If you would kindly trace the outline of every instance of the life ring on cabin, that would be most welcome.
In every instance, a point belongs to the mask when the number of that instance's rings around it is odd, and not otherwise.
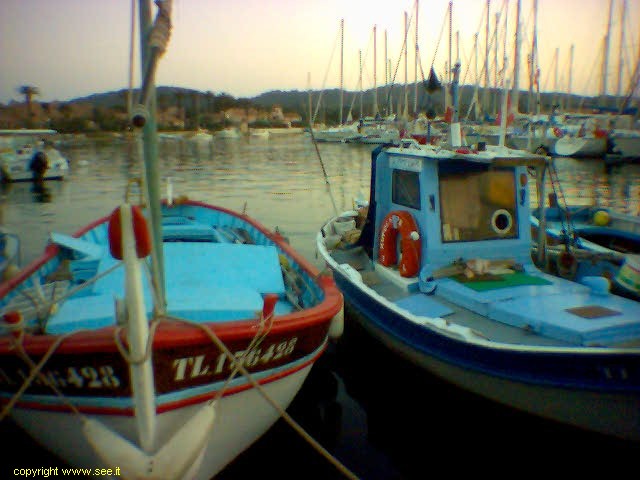
[[[378,260],[381,265],[389,267],[398,264],[398,269],[402,277],[413,277],[418,273],[420,266],[420,258],[421,244],[418,226],[412,214],[406,211],[398,210],[389,213],[385,218],[382,223],[379,240]],[[397,238],[399,234],[401,237],[401,257],[398,261],[397,246]]]
[[[553,127],[553,132],[556,138],[561,138],[564,136],[564,132],[558,127]]]

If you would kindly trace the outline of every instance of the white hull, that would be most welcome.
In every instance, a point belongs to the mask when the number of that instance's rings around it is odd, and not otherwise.
[[[341,143],[360,138],[361,134],[354,128],[346,127],[343,128],[337,127],[318,131],[314,131],[314,137],[317,142],[326,142]]]
[[[208,480],[218,473],[269,429],[278,420],[279,415],[254,387],[244,391],[224,397],[218,402],[214,424],[202,455],[198,458],[199,465],[194,475],[187,478],[198,480]],[[61,458],[65,458],[74,467],[88,469],[126,467],[122,465],[108,465],[94,453],[83,433],[81,417],[76,414],[14,408],[11,414],[15,421],[43,446]],[[311,369],[311,364],[298,371],[263,386],[269,397],[284,409],[289,406]],[[204,405],[196,404],[157,415],[158,449]],[[135,417],[111,415],[92,415],[91,418],[97,420],[133,443],[137,443]],[[49,426],[43,430],[42,425]]]
[[[0,157],[0,176],[3,181],[15,182],[18,181],[31,181],[33,178],[33,173],[30,168],[30,164],[35,150],[29,149],[22,153],[17,153],[13,152],[5,153]],[[44,180],[63,179],[68,174],[69,166],[67,159],[63,157],[59,151],[53,148],[48,148],[44,150],[47,157],[48,167],[44,175]]]
[[[556,141],[551,152],[556,155],[561,156],[590,157],[596,157],[603,156],[606,152],[607,147],[606,142],[606,138],[592,137],[562,137]]]

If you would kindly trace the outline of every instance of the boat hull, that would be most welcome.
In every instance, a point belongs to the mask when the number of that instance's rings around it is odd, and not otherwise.
[[[373,337],[395,353],[432,374],[459,387],[507,406],[548,419],[572,425],[576,427],[637,442],[640,441],[640,392],[636,389],[598,388],[574,386],[569,384],[582,382],[578,377],[552,380],[545,384],[533,379],[533,371],[542,368],[539,352],[528,353],[476,348],[433,333],[417,341],[401,330],[393,326],[408,322],[400,316],[389,314],[382,316],[383,306],[373,304],[369,298],[359,299],[349,294],[349,286],[339,274],[335,276],[339,287],[345,294],[345,311],[347,322],[354,319]],[[594,355],[590,358],[576,358],[573,353],[567,352],[544,359],[548,370],[546,374],[551,376],[555,365],[561,370],[570,371],[576,364],[585,374],[600,375],[603,381],[608,373],[622,376],[628,369],[637,373],[640,366],[640,355],[636,354],[623,358],[605,358],[601,355]],[[527,368],[516,371],[498,365],[510,366],[515,364],[524,366],[529,364],[533,370],[527,372]],[[491,357],[500,357],[499,363],[486,361]]]
[[[197,470],[192,478],[198,480],[208,480],[220,471],[268,430],[279,419],[279,414],[254,388],[221,398],[216,408],[215,420],[204,449],[196,462]],[[87,439],[83,432],[81,417],[69,412],[40,411],[31,409],[15,408],[12,413],[13,420],[39,443],[74,467],[89,469],[93,472],[101,468],[127,467],[120,465],[107,465],[87,443]],[[264,391],[285,410],[293,399],[310,371],[311,364],[291,374],[264,385]],[[169,440],[204,404],[200,403],[156,415],[159,446]],[[135,417],[119,415],[91,415],[90,419],[97,420],[133,443],[137,441]],[[49,426],[45,430],[42,425]]]
[[[493,347],[462,341],[418,325],[391,309],[383,302],[377,301],[352,283],[339,269],[332,268],[337,285],[344,294],[346,322],[356,321],[374,338],[395,353],[432,374],[459,387],[513,408],[535,415],[581,428],[637,442],[640,441],[640,353],[628,354],[605,354],[594,349],[588,353],[574,349],[544,352],[534,349],[510,349],[504,346]]]
[[[118,468],[113,459],[101,461],[87,444],[95,445],[95,430],[88,432],[82,418],[95,420],[100,438],[102,427],[114,432],[127,455],[140,459],[142,448],[160,456],[182,438],[206,438],[205,446],[195,440],[184,448],[179,458],[201,457],[187,478],[211,478],[275,423],[281,412],[272,402],[284,410],[293,399],[316,360],[322,355],[342,313],[342,298],[330,276],[322,275],[279,234],[273,233],[248,216],[200,202],[182,200],[177,204],[163,206],[162,234],[167,272],[171,272],[165,312],[147,311],[150,332],[142,359],[129,350],[130,333],[121,326],[124,305],[113,300],[124,296],[128,312],[133,311],[122,289],[130,286],[120,274],[106,239],[117,227],[101,218],[70,237],[53,233],[44,254],[0,287],[0,298],[4,322],[0,328],[0,403],[23,429],[72,466],[82,468]],[[155,433],[142,438],[139,392],[149,393],[152,401],[148,417]],[[27,293],[37,290],[52,301],[44,325]],[[210,431],[202,422],[188,422],[210,402],[219,402]],[[150,367],[149,389],[136,382],[136,368],[140,363]],[[16,319],[18,311],[24,318],[15,337],[10,318]],[[38,377],[29,377],[34,362],[40,364]],[[71,249],[77,256],[68,265]]]

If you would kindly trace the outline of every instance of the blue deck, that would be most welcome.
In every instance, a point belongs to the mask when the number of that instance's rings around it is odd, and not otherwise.
[[[196,321],[229,321],[256,317],[263,307],[263,295],[273,293],[283,296],[285,291],[277,250],[274,246],[196,242],[164,243],[165,268],[168,309],[168,314]],[[73,331],[79,328],[98,328],[114,324],[114,298],[124,298],[124,268],[120,267],[99,280],[80,296],[72,298],[63,303],[58,311],[48,322],[48,331],[55,334]],[[99,261],[98,274],[105,272],[119,261],[105,254]],[[144,282],[146,310],[150,313],[152,302],[151,292],[145,275]],[[285,302],[279,302],[275,313],[284,313],[291,310]]]
[[[587,286],[541,273],[536,275],[553,282],[549,285],[522,285],[479,292],[450,278],[438,280],[437,294],[444,298],[485,317],[513,326],[526,329],[539,334],[578,345],[605,345],[623,341],[629,338],[640,337],[640,324],[637,303],[612,295],[595,293]],[[572,309],[585,307],[589,309],[605,309],[603,315],[592,318],[586,318],[570,311]]]

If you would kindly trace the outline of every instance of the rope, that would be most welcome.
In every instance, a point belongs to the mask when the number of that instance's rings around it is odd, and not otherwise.
[[[19,357],[28,364],[31,370],[29,375],[25,380],[20,388],[5,406],[0,414],[0,422],[7,416],[24,393],[32,384],[36,377],[55,392],[67,406],[75,413],[82,416],[78,409],[70,402],[66,398],[62,392],[54,385],[40,372],[44,366],[63,341],[78,332],[74,332],[58,337],[37,365],[24,350],[22,342],[24,335],[24,331],[21,331],[13,346],[17,351]]]
[[[318,159],[320,163],[327,188],[327,193],[328,191],[333,206],[335,215],[338,215],[338,211],[335,200],[332,193],[329,179],[321,156],[313,130],[313,124],[310,122],[309,128],[312,140]]]
[[[230,352],[226,346],[208,326],[177,317],[171,317],[164,314],[163,319],[185,323],[201,329],[218,348],[235,364],[237,368],[242,374],[256,390],[302,438],[306,441],[341,473],[346,477],[352,479],[358,479],[358,477],[321,445],[310,435],[273,399],[269,395],[264,389],[247,370],[241,362]]]
[[[171,23],[171,0],[165,0],[161,1],[157,1],[158,11],[153,28],[150,34],[149,43],[149,47],[156,50],[158,52],[158,56],[162,56],[165,52],[169,41],[172,26]]]

